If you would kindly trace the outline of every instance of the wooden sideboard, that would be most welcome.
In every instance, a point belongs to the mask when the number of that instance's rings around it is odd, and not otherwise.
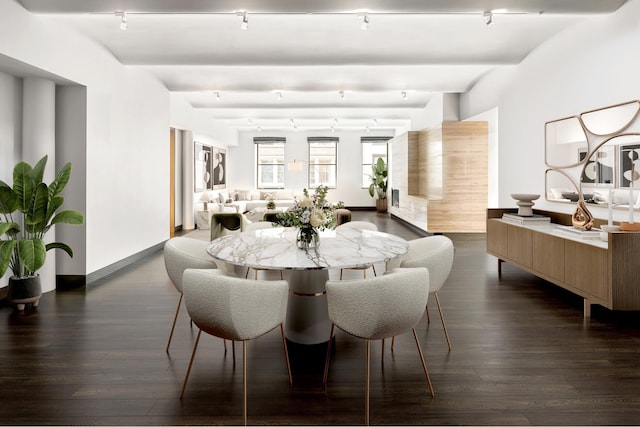
[[[572,292],[584,298],[584,316],[589,317],[591,304],[598,304],[613,310],[640,310],[640,233],[617,232],[609,233],[607,242],[591,238],[584,238],[560,229],[557,225],[571,225],[571,215],[534,209],[534,213],[552,217],[550,225],[521,225],[502,220],[502,214],[506,212],[516,213],[518,209],[487,209],[487,253],[498,257],[498,267],[501,272],[501,262],[507,262]],[[596,220],[596,227],[602,224],[602,220]]]

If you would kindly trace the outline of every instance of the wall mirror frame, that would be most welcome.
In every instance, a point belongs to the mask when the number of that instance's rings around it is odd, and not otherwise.
[[[624,208],[640,209],[640,132],[633,131],[625,132],[630,127],[638,128],[640,123],[636,123],[640,114],[640,100],[634,100],[584,112],[578,115],[550,121],[545,123],[545,162],[549,168],[545,173],[546,200],[555,202],[574,203],[581,194],[589,206],[598,206]]]
[[[574,154],[576,149],[588,151],[588,145],[587,136],[583,124],[578,116],[573,116],[551,121],[545,123],[545,162],[548,167],[553,168],[569,168],[577,166],[585,161]]]
[[[617,134],[623,131],[631,125],[635,120],[640,112],[640,100],[635,100],[584,112],[579,115],[585,129],[590,133],[596,136],[609,136]]]

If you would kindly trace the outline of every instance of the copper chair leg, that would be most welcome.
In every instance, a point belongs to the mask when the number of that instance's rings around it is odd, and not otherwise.
[[[246,427],[247,423],[247,340],[242,341],[243,345],[243,423]]]
[[[192,353],[192,354],[188,368],[187,372],[186,373],[184,382],[181,390],[180,399],[182,399],[184,394],[192,366],[196,353],[201,335],[202,330],[199,329],[198,332]]]
[[[382,350],[381,361],[383,368],[384,366],[384,354],[385,344],[385,340],[383,337],[382,342]]]
[[[394,351],[395,337],[394,335],[392,338],[391,346],[391,350],[392,352]]]
[[[419,353],[419,354],[424,372],[427,380],[430,392],[432,397],[435,397],[434,392],[430,378],[424,358],[422,350],[414,327],[412,330],[414,337]]]
[[[370,363],[370,340],[366,339],[366,386],[365,409],[365,425],[369,426],[370,422]]]
[[[444,329],[445,335],[449,350],[453,349],[452,348],[450,341],[450,340],[445,322],[439,299],[438,294],[437,292],[434,292],[434,294],[439,312],[442,324]]]
[[[326,358],[325,362],[325,366],[323,378],[323,384],[325,384],[326,386],[328,375],[329,366],[330,360],[330,356],[331,354],[334,329],[335,326],[332,322],[330,333],[328,346]]]
[[[427,317],[428,323],[430,323],[430,315],[428,307],[428,306],[429,305],[425,306],[425,310]]]
[[[168,354],[172,338],[174,331],[180,308],[181,303],[183,298],[183,294],[181,293],[180,292],[180,296],[175,314],[172,326],[170,333],[169,339],[167,344],[166,351]]]
[[[290,363],[287,346],[286,343],[283,324],[281,323],[280,325],[282,340],[284,350],[287,369],[289,379],[289,383],[292,384],[292,376],[291,372]]]

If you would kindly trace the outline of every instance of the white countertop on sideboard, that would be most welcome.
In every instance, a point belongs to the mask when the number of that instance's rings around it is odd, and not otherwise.
[[[517,223],[499,218],[494,218],[494,220],[515,226],[525,228],[534,231],[566,239],[597,247],[604,249],[608,249],[608,243],[600,240],[598,236],[583,237],[574,232],[562,229],[561,227],[567,227],[555,223],[530,225],[528,224],[517,224]]]

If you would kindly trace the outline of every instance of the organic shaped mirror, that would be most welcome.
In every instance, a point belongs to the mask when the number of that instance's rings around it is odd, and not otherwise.
[[[568,174],[560,170],[548,169],[545,173],[546,200],[567,203],[577,202],[579,198],[579,191],[577,186]]]
[[[588,149],[587,141],[587,137],[580,121],[577,116],[565,118],[545,123],[545,163],[552,168],[566,168],[578,165],[585,160],[580,158],[577,154],[581,149],[586,153]]]
[[[640,100],[631,101],[595,110],[588,111],[580,114],[580,117],[586,129],[591,133],[598,136],[605,136],[614,134],[620,132],[629,126],[634,120],[640,111]]]
[[[594,148],[593,152],[583,167],[580,182],[581,189],[587,202],[606,206],[611,202],[614,207],[629,207],[629,201],[631,197],[631,205],[636,205],[640,188],[640,133],[629,133],[612,137],[604,141]]]

